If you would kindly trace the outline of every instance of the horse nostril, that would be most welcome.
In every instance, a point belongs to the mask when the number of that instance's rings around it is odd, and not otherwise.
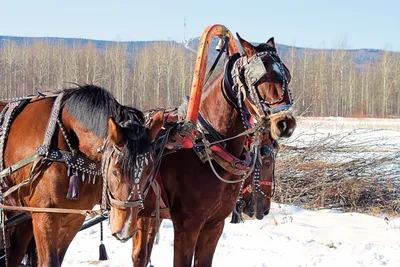
[[[269,209],[268,209],[264,211],[263,215],[265,216],[269,214]]]
[[[282,120],[278,122],[277,123],[277,128],[282,132],[284,132],[285,131],[287,127],[287,123],[286,120]]]

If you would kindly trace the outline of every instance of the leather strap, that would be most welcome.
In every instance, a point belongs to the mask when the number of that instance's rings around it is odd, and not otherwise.
[[[78,214],[80,215],[93,217],[102,214],[102,211],[98,210],[87,210],[73,209],[53,208],[47,208],[31,207],[11,206],[0,204],[0,209],[8,210],[13,211],[20,211],[38,213],[59,213],[74,214]]]
[[[52,108],[51,114],[48,122],[43,142],[36,150],[36,152],[40,155],[47,156],[49,152],[51,143],[55,130],[57,124],[57,120],[60,112],[61,107],[61,103],[64,93],[63,95],[63,92],[57,96]]]

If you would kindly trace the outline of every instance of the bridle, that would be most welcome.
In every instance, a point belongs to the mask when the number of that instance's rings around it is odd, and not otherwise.
[[[254,148],[257,153],[253,153],[253,163],[247,174],[242,178],[233,181],[225,179],[216,172],[213,166],[210,155],[213,153],[209,150],[211,145],[205,136],[204,131],[200,130],[203,136],[200,146],[204,147],[206,151],[205,156],[217,178],[226,183],[235,183],[242,182],[256,169],[255,164],[258,160],[258,150],[260,147],[259,139],[261,134],[267,131],[267,126],[271,116],[276,116],[281,112],[287,111],[291,108],[292,96],[288,86],[289,80],[286,76],[287,74],[284,65],[278,56],[275,51],[271,51],[269,46],[266,51],[257,53],[248,60],[246,55],[234,54],[225,65],[225,74],[222,81],[222,93],[228,104],[237,110],[241,117],[243,126],[246,130],[236,136],[212,142],[213,144],[220,143],[245,135],[249,137],[256,145]],[[257,86],[257,83],[265,77],[268,73],[264,65],[263,60],[268,55],[281,72],[282,80],[282,91],[279,99],[269,102],[260,98]],[[270,105],[281,103],[285,97],[286,92],[290,100],[288,104],[274,108]],[[256,114],[250,111],[244,102],[247,97]],[[228,40],[225,40],[224,48],[220,52],[217,58],[217,61],[222,51],[226,50],[228,56],[227,44]],[[257,118],[258,123],[253,126],[250,122],[251,117]],[[212,127],[208,127],[207,132],[212,135],[213,130]],[[202,123],[203,128],[210,123]],[[217,64],[214,62],[212,69]],[[202,156],[199,151],[200,160]],[[204,117],[203,121],[207,122]],[[201,111],[199,116],[201,119]],[[212,76],[209,73],[208,77]]]
[[[274,164],[275,166],[276,153],[274,149],[268,146],[263,146],[259,149],[261,150],[260,156],[257,160],[253,178],[253,183],[251,182],[245,187],[240,189],[239,197],[242,197],[245,193],[250,192],[248,193],[258,192],[263,196],[267,198],[271,198],[274,196],[275,188],[275,171]],[[271,162],[273,170],[271,181],[260,181],[260,174],[261,168],[267,161]],[[271,195],[267,195],[259,186],[265,186],[272,187],[272,191]]]
[[[273,146],[263,146],[259,149],[261,150],[260,156],[257,160],[256,166],[254,172],[253,180],[247,186],[243,188],[244,182],[242,182],[239,193],[239,196],[236,202],[236,205],[233,211],[232,220],[231,222],[237,223],[243,220],[242,213],[245,207],[248,207],[251,212],[254,212],[254,203],[255,205],[254,197],[255,193],[260,193],[263,197],[271,199],[274,195],[275,191],[275,162],[277,151]],[[265,164],[268,159],[271,163],[272,172],[272,176],[270,181],[260,181],[260,174],[261,166]],[[259,186],[265,186],[272,187],[271,191],[271,195],[267,195]],[[251,194],[250,201],[246,202],[243,197],[247,193]]]
[[[235,84],[232,89],[236,91],[238,102],[242,109],[246,108],[242,103],[246,97],[256,113],[252,115],[257,117],[258,120],[280,112],[288,110],[292,107],[293,98],[289,86],[289,80],[286,73],[286,68],[276,52],[271,50],[261,52],[257,53],[249,59],[245,55],[238,58],[234,64],[231,73],[232,79]],[[282,80],[282,89],[280,97],[278,99],[269,102],[261,99],[257,86],[257,85],[268,73],[264,65],[263,60],[267,57],[269,57],[278,69],[281,74]],[[290,104],[288,104],[272,108],[272,105],[281,103],[284,99],[286,91],[289,95]],[[248,110],[247,113],[251,113]]]
[[[143,171],[144,166],[148,161],[147,156],[151,153],[149,152],[137,156],[136,158],[134,174],[134,185],[128,197],[125,201],[118,200],[113,197],[109,189],[108,184],[108,172],[113,155],[116,153],[115,165],[116,165],[123,155],[122,151],[108,140],[108,138],[106,138],[103,143],[103,145],[97,151],[102,154],[101,167],[102,174],[103,180],[103,184],[101,206],[102,210],[109,210],[111,206],[118,209],[124,209],[128,208],[139,207],[139,211],[144,208],[143,201],[141,194],[140,185],[140,181],[141,175]],[[132,201],[131,199],[136,191],[139,196],[137,200]]]
[[[148,152],[136,156],[134,175],[134,184],[128,196],[127,200],[123,201],[115,199],[112,195],[108,187],[108,170],[114,154],[116,152],[115,164],[117,164],[123,155],[122,151],[108,140],[108,138],[104,140],[103,145],[98,150],[98,152],[103,154],[101,163],[101,167],[103,179],[103,184],[101,206],[102,210],[108,210],[112,207],[120,209],[139,207],[139,211],[144,209],[144,200],[157,173],[160,166],[165,146],[168,139],[169,129],[165,134],[150,144]],[[140,182],[144,167],[148,165],[150,161],[154,164],[143,189],[140,188]],[[136,191],[138,195],[138,199],[134,200],[131,200]],[[153,159],[152,153],[159,150],[154,161]]]

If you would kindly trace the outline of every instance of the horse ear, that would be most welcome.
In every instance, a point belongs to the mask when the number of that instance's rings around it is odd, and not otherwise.
[[[254,46],[250,43],[243,39],[242,39],[238,33],[236,33],[238,39],[243,49],[243,50],[248,58],[252,57],[255,53],[256,55],[256,50]]]
[[[165,111],[161,110],[159,111],[153,115],[152,119],[148,128],[149,132],[148,133],[149,136],[148,136],[150,140],[154,140],[157,136],[163,125],[164,119],[164,112]]]
[[[274,48],[275,48],[275,46],[274,37],[271,37],[266,43],[270,46]]]
[[[118,147],[122,147],[124,143],[124,139],[123,130],[121,126],[116,123],[112,117],[110,117],[108,121],[108,138],[110,141],[111,142]]]

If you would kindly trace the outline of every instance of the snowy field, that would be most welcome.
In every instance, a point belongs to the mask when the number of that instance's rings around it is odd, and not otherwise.
[[[280,266],[284,267],[333,266],[347,267],[368,266],[387,266],[396,267],[400,266],[400,218],[377,217],[356,213],[344,213],[332,210],[309,211],[292,206],[273,203],[270,214],[261,221],[248,220],[243,224],[236,225],[230,224],[228,218],[214,258],[214,266]],[[366,159],[380,157],[385,158],[384,164],[375,171],[386,171],[394,176],[389,178],[398,180],[396,169],[400,168],[400,119],[370,119],[316,118],[300,118],[294,136],[284,143],[291,146],[306,147],[317,142],[322,146],[336,148],[333,154],[325,160],[339,162],[361,157]],[[99,234],[100,226],[97,225],[79,233],[67,252],[63,266],[132,266],[130,257],[132,242],[122,244],[110,235],[108,227],[105,227],[105,243],[110,260],[102,262],[98,261]],[[172,266],[173,258],[173,229],[171,221],[163,221],[159,243],[154,246],[152,264],[156,267]]]

